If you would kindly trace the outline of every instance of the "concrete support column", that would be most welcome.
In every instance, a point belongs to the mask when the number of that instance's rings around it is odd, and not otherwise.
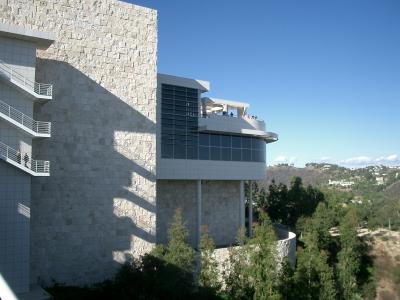
[[[202,184],[201,180],[197,180],[197,242],[198,250],[200,247],[201,232],[202,220]]]
[[[249,211],[248,209],[249,217],[249,237],[252,237],[252,232],[253,214],[253,203],[252,186],[252,182],[250,179],[249,184]]]
[[[245,205],[244,188],[244,182],[242,179],[240,182],[240,196],[239,213],[240,227],[244,229],[245,229]]]

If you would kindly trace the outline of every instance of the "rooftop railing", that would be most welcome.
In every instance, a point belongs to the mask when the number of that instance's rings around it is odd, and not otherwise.
[[[46,96],[52,96],[53,88],[52,84],[40,83],[31,80],[26,78],[25,76],[19,73],[11,67],[4,62],[5,61],[0,60],[0,72],[5,76],[11,80],[13,80],[31,91],[39,95]]]
[[[50,134],[51,132],[51,122],[36,121],[24,114],[18,110],[12,107],[6,103],[0,100],[0,112],[18,123],[23,126],[37,133],[44,134]]]
[[[257,116],[247,115],[247,114],[240,116],[241,115],[231,114],[221,114],[209,113],[207,114],[200,114],[200,117],[205,118],[242,118],[248,120],[254,120],[261,121],[263,120],[259,120]]]
[[[1,142],[0,143],[0,158],[5,160],[9,159],[18,164],[19,164],[21,169],[25,169],[26,168],[38,174],[50,174],[50,161],[36,160],[31,159],[26,155],[23,157],[21,157],[21,153],[18,151]]]

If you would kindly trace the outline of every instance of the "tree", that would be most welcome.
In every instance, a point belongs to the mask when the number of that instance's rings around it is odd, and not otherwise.
[[[269,187],[268,191],[269,191],[266,203],[264,202],[260,209],[268,213],[269,216],[273,222],[281,222],[286,224],[288,213],[288,209],[287,211],[288,205],[287,197],[288,191],[286,185],[280,184],[276,185],[274,180],[272,183]]]
[[[318,246],[318,249],[328,251],[332,242],[332,238],[329,232],[330,228],[332,228],[335,224],[335,217],[332,211],[330,210],[325,202],[319,203],[313,216],[311,220],[311,228],[315,233]]]
[[[200,243],[200,271],[198,276],[199,286],[209,290],[214,293],[220,290],[221,284],[219,280],[218,263],[215,258],[213,254],[215,249],[214,243],[212,239],[209,234],[208,228],[205,225],[202,229],[202,233]]]
[[[188,230],[183,223],[182,213],[181,209],[177,209],[175,214],[170,228],[168,232],[169,240],[166,250],[165,257],[166,262],[175,266],[186,272],[190,273],[193,271],[194,261],[194,251],[188,243]]]
[[[358,238],[356,229],[358,222],[357,216],[354,210],[349,210],[343,219],[340,225],[340,239],[341,249],[338,255],[338,261],[337,268],[342,297],[345,299],[353,299],[357,291],[357,274],[360,269],[360,243]]]
[[[278,291],[279,277],[277,258],[276,236],[271,222],[265,212],[260,214],[261,223],[255,226],[254,237],[251,241],[250,264],[250,270],[254,292],[254,299],[280,299],[279,289]]]
[[[311,186],[304,188],[300,177],[294,177],[291,182],[289,190],[286,185],[282,184],[277,185],[273,180],[272,183],[269,187],[268,194],[266,201],[261,202],[262,196],[257,197],[259,206],[262,210],[266,211],[273,222],[281,223],[294,229],[298,219],[302,217],[310,217],[319,203],[324,201],[324,194]]]
[[[241,247],[231,247],[229,250],[229,255],[227,263],[224,264],[223,277],[225,285],[225,292],[228,299],[250,299],[253,297],[254,291],[251,285],[251,281],[250,276],[248,260],[250,249],[247,238],[246,239],[244,227],[238,230],[237,240],[237,244]]]
[[[285,300],[296,299],[295,287],[294,274],[294,270],[290,263],[287,259],[284,259],[281,266],[279,282],[279,286],[278,286],[281,297]]]
[[[142,257],[142,263],[140,267],[143,275],[143,281],[141,287],[146,289],[148,295],[153,295],[148,299],[158,299],[162,298],[169,299],[186,299],[192,295],[194,290],[194,282],[193,278],[194,264],[194,251],[187,242],[188,236],[188,231],[183,222],[181,209],[177,209],[168,232],[169,238],[169,243],[165,246],[159,245],[155,247],[151,253],[147,254]]]
[[[298,260],[295,276],[295,299],[320,299],[327,300],[336,298],[335,284],[333,272],[332,268],[327,264],[327,256],[324,251],[320,251],[318,248],[317,237],[313,231],[304,233],[305,248],[301,251],[299,251]]]

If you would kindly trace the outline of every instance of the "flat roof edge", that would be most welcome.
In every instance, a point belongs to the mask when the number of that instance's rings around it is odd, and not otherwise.
[[[158,81],[161,83],[175,85],[202,90],[200,91],[204,92],[208,92],[210,89],[210,82],[202,80],[193,79],[181,77],[165,74],[158,73]]]
[[[27,41],[35,43],[39,49],[46,49],[55,41],[56,37],[54,33],[50,32],[40,31],[29,29],[22,27],[4,23],[0,23],[0,37],[4,37],[18,39]]]

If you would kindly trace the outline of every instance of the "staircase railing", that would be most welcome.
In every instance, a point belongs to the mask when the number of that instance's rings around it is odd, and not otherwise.
[[[1,142],[0,143],[0,158],[7,159],[9,159],[21,165],[21,166],[29,169],[36,173],[50,173],[50,163],[49,161],[37,160],[29,159],[29,157],[21,157],[21,153],[5,144]]]
[[[51,122],[36,121],[24,114],[18,110],[12,107],[6,103],[0,100],[0,113],[4,114],[8,117],[12,119],[22,125],[28,128],[37,133],[46,134],[50,134],[51,132]]]
[[[4,62],[5,61],[0,60],[0,70],[2,74],[24,86],[37,94],[44,96],[52,96],[53,88],[52,84],[39,83],[28,79],[27,78],[16,71],[11,67]]]

